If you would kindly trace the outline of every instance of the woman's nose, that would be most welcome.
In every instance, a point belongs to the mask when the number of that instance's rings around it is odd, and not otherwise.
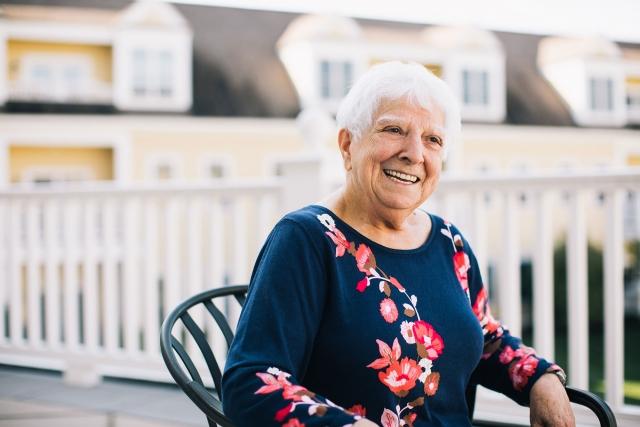
[[[400,154],[400,159],[408,163],[412,164],[419,163],[423,161],[423,145],[421,136],[409,134],[405,139],[405,142],[402,150]]]

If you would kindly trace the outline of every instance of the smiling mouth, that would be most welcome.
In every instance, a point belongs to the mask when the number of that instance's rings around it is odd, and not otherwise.
[[[386,176],[395,181],[406,184],[410,184],[417,183],[420,179],[419,177],[394,170],[387,169],[383,169]]]

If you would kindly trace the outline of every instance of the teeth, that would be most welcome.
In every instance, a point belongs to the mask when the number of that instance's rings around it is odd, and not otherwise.
[[[385,169],[384,171],[386,175],[405,181],[413,183],[417,182],[419,178],[416,176],[403,173],[398,171]]]

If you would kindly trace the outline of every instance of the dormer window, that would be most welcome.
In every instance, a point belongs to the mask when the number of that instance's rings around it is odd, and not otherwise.
[[[346,95],[353,81],[353,64],[349,61],[336,61],[322,60],[320,63],[320,72],[321,94],[322,98],[327,100],[336,99],[340,99]]]
[[[173,93],[173,57],[172,52],[164,50],[155,50],[135,49],[133,52],[132,71],[133,75],[132,77],[133,91],[136,97],[159,97],[164,98],[171,97]]]
[[[590,93],[590,107],[593,111],[606,112],[612,111],[614,108],[613,95],[613,80],[610,78],[602,78],[600,77],[596,78],[592,77],[589,81]]]
[[[462,82],[463,86],[462,90],[463,94],[463,104],[469,106],[487,106],[489,103],[489,78],[487,70],[473,70],[465,69],[462,73]]]

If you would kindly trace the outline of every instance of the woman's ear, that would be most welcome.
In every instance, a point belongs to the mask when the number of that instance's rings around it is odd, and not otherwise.
[[[346,171],[350,171],[352,166],[351,161],[351,150],[352,136],[349,130],[343,128],[339,130],[338,139],[338,143],[340,152],[343,158],[343,163]]]

